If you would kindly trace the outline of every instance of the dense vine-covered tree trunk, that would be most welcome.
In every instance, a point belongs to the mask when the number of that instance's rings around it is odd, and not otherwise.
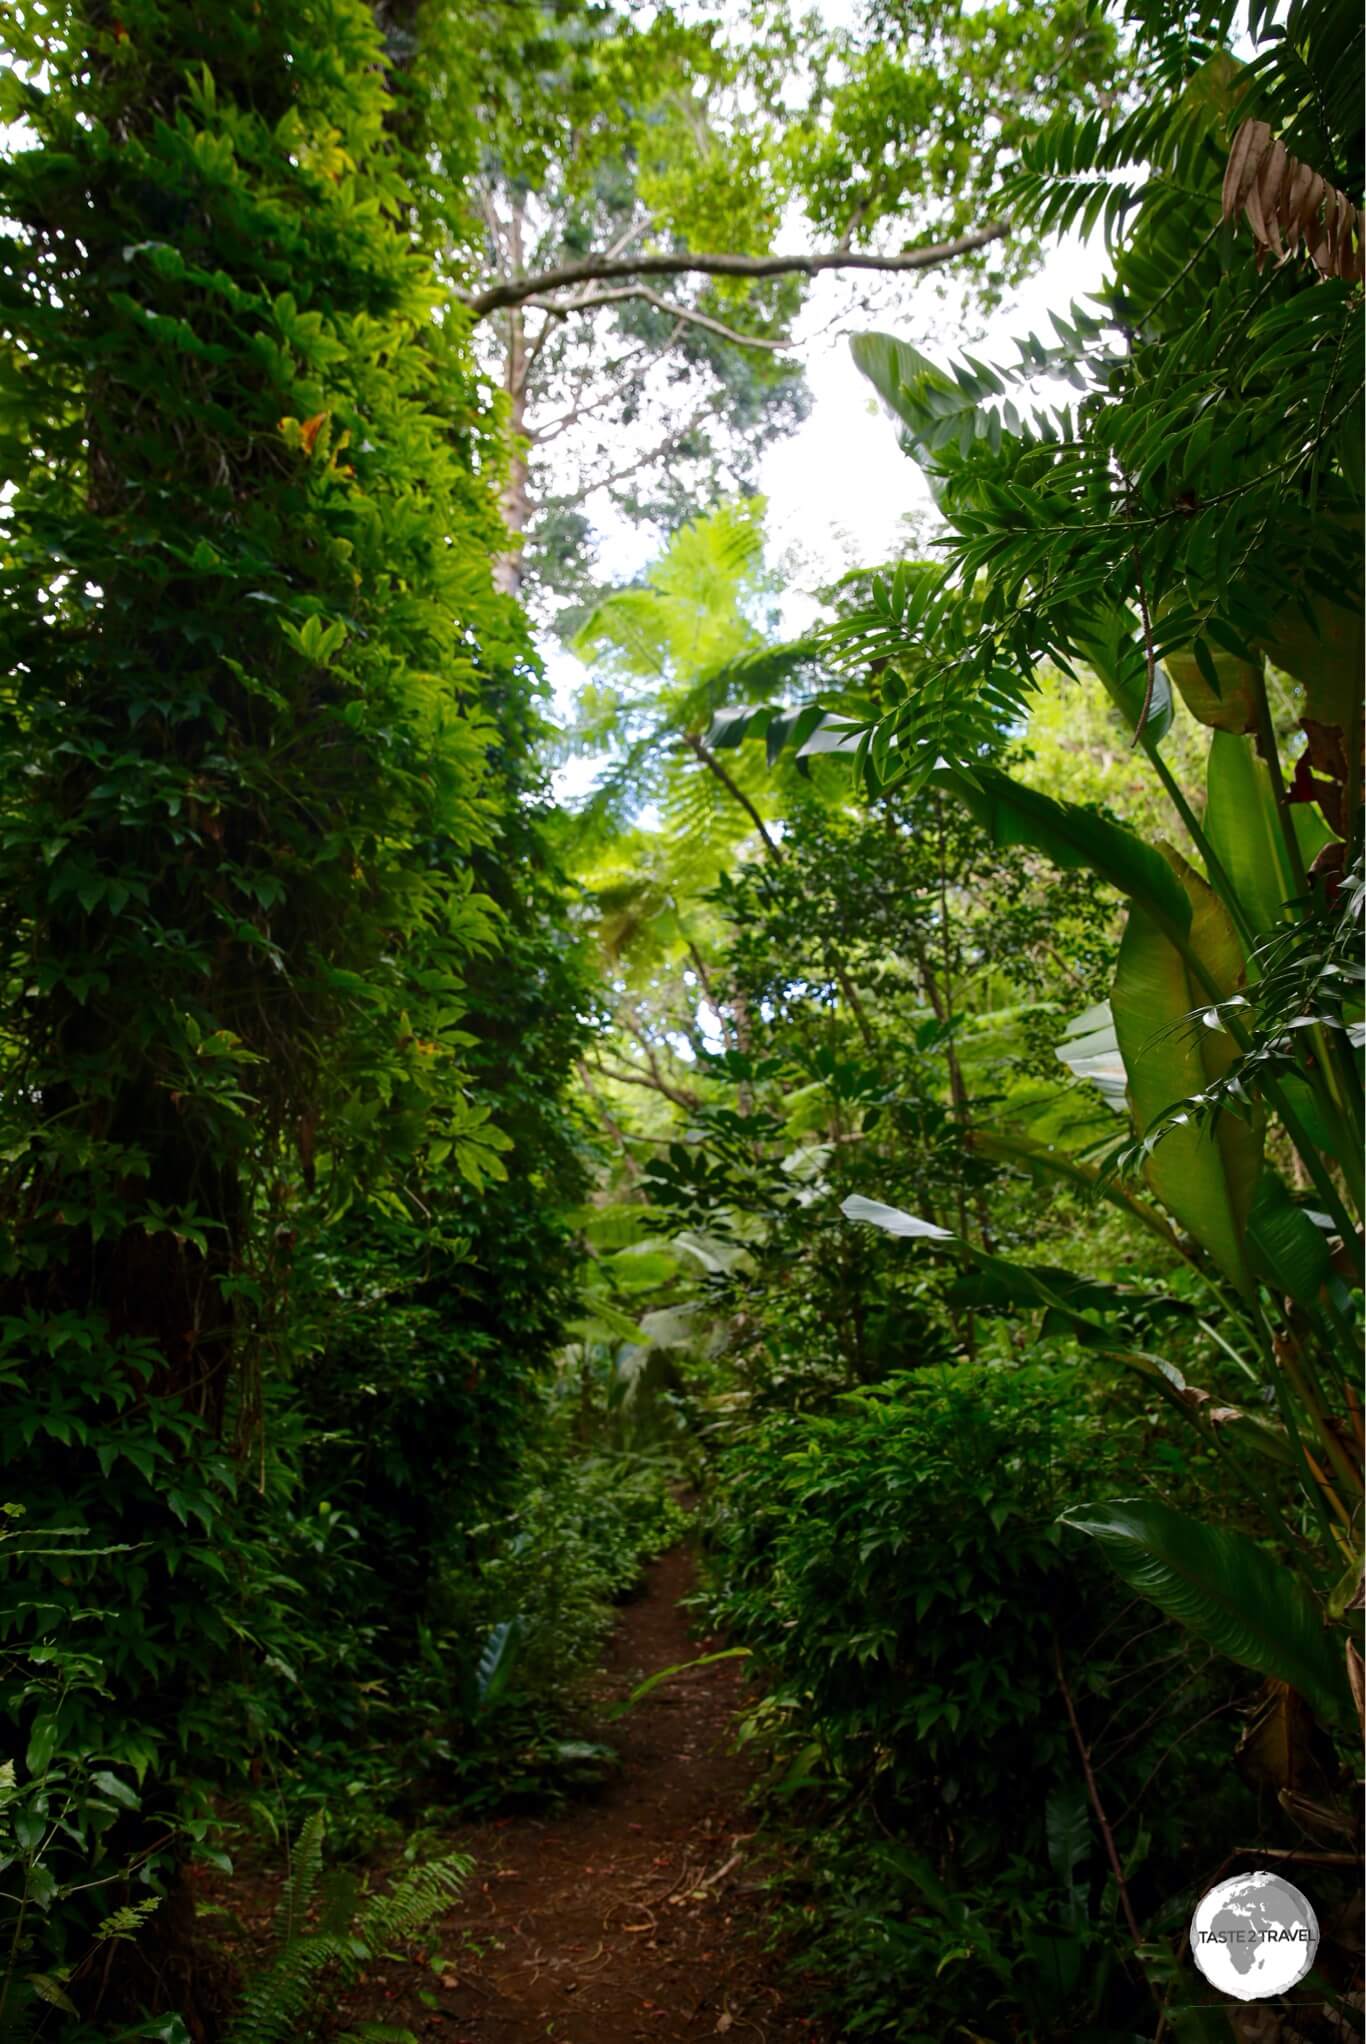
[[[333,1187],[398,1116],[419,1123],[435,1063],[451,1073],[460,961],[490,941],[490,910],[469,885],[468,856],[492,829],[480,668],[511,632],[488,578],[497,519],[463,442],[431,420],[430,279],[404,228],[406,196],[387,135],[379,33],[363,1],[131,0],[114,10],[92,1],[55,10],[19,6],[7,28],[7,104],[36,137],[0,170],[0,213],[9,219],[0,284],[0,434],[13,491],[0,528],[0,739],[6,755],[0,836],[4,1251],[0,1279],[4,1495],[40,1524],[84,1525],[90,1551],[77,1564],[35,1557],[6,1587],[6,1624],[20,1640],[54,1625],[93,1659],[107,1694],[78,1683],[53,1704],[55,1739],[77,1773],[97,1763],[142,1809],[88,1828],[87,1873],[155,1847],[175,1857],[183,1781],[230,1772],[259,1740],[242,1683],[278,1605],[247,1504],[259,1374],[276,1363],[294,1181],[322,1169]],[[474,418],[473,376],[453,341],[442,364],[442,401]],[[422,933],[423,1040],[407,1024],[406,940]]]

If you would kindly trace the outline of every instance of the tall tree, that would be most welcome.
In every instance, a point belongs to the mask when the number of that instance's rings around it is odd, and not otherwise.
[[[38,1523],[85,1524],[90,1552],[75,1563],[38,1557],[7,1587],[6,1624],[23,1639],[40,1623],[74,1628],[102,1671],[104,1700],[75,1689],[57,1701],[41,1743],[145,1788],[141,1849],[164,1837],[184,1778],[230,1769],[248,1744],[234,1670],[267,1613],[244,1529],[244,1476],[256,1461],[261,1382],[285,1344],[290,1187],[327,1163],[334,1187],[430,1093],[434,1063],[458,1075],[461,966],[493,941],[494,914],[467,871],[499,808],[480,691],[491,669],[512,676],[520,628],[488,584],[497,515],[475,467],[480,392],[467,354],[449,337],[434,357],[432,277],[407,233],[409,197],[392,156],[377,26],[361,0],[318,0],[25,4],[5,17],[4,113],[27,125],[0,173],[4,242],[0,398],[7,497],[0,537],[3,965],[0,969],[5,1242],[0,1273],[5,1493]],[[477,1174],[489,1151],[477,1120],[451,1132]],[[188,2013],[197,1989],[172,1968],[160,1990]],[[462,424],[452,437],[432,417],[435,395]]]
[[[989,294],[1031,262],[1038,244],[1008,231],[995,195],[1024,138],[1052,105],[1092,108],[1113,83],[1113,32],[1080,8],[871,8],[855,29],[835,33],[767,5],[741,30],[662,8],[645,20],[599,0],[559,0],[513,9],[428,2],[417,23],[417,75],[435,103],[464,92],[479,107],[479,160],[447,161],[446,191],[473,168],[483,245],[456,285],[487,336],[484,357],[505,391],[512,447],[502,506],[515,543],[500,570],[505,587],[520,588],[528,562],[545,588],[583,595],[594,521],[611,508],[669,527],[751,479],[765,440],[798,424],[807,404],[789,340],[809,281],[822,272],[913,277],[953,262]]]

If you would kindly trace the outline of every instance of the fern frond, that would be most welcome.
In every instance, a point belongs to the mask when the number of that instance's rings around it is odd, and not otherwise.
[[[374,1956],[391,1946],[409,1944],[426,1929],[435,1918],[454,1905],[471,1870],[472,1862],[466,1855],[452,1854],[411,1869],[390,1893],[373,1896],[360,1906],[355,1923],[355,1938],[364,1949],[364,1957]]]
[[[334,1935],[293,1939],[272,1964],[249,1980],[243,1990],[238,2014],[227,2034],[227,2044],[300,2044],[314,2032],[308,2019],[316,2009],[323,1976],[333,1969],[342,1974],[350,1952],[346,1939]]]
[[[325,1811],[319,1809],[306,1817],[290,1852],[288,1877],[277,1908],[275,1920],[276,1936],[284,1946],[301,1935],[321,1874],[326,1823]]]
[[[473,1863],[465,1855],[450,1855],[409,1870],[390,1892],[369,1896],[356,1907],[354,1882],[335,1883],[327,1899],[325,1928],[308,1934],[302,1929],[320,1882],[326,1814],[318,1810],[306,1820],[295,1843],[288,1878],[275,1919],[283,1928],[276,1958],[247,1982],[225,2044],[305,2044],[315,2036],[324,1992],[350,1987],[373,1959],[390,1948],[409,1945],[455,1901]],[[394,2040],[406,2037],[408,2032],[363,2024],[352,2036]]]

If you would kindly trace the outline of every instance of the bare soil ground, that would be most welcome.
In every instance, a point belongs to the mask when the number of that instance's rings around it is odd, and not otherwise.
[[[606,1787],[547,1815],[493,1819],[463,1828],[450,1841],[476,1862],[460,1907],[441,1927],[436,1947],[453,1962],[438,1974],[417,1963],[374,1973],[338,2013],[342,2019],[381,2021],[454,2044],[631,2044],[728,2036],[737,2044],[813,2044],[821,2032],[788,2001],[777,1962],[762,1949],[764,1866],[744,1802],[752,1771],[733,1745],[743,1694],[742,1664],[733,1659],[690,1670],[661,1685],[626,1715],[596,1732],[619,1751],[622,1766]],[[622,1608],[592,1699],[600,1712],[659,1670],[718,1648],[724,1642],[693,1638],[681,1601],[693,1587],[694,1559],[685,1545],[654,1563],[641,1594]]]

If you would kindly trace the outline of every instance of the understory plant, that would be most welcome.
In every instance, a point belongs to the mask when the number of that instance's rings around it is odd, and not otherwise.
[[[1059,1527],[1059,1509],[1078,1492],[1153,1465],[1198,1498],[1211,1480],[1207,1456],[1185,1463],[1167,1428],[1154,1436],[1135,1401],[1122,1420],[1097,1397],[1083,1359],[928,1366],[845,1396],[823,1414],[777,1414],[730,1442],[721,1459],[708,1525],[713,1617],[750,1649],[758,1694],[744,1730],[767,1760],[766,1816],[798,1849],[799,1869],[780,1891],[779,1917],[806,1985],[850,2037],[937,2041],[970,2016],[974,2035],[1055,2039],[1147,2034],[1185,1914],[1255,1810],[1252,1793],[1218,1766],[1245,1686],[1233,1669],[1132,1598],[1117,1602],[1106,1565]],[[1146,1950],[1129,1949],[1127,1924],[1144,1921]]]
[[[308,2044],[325,2035],[339,2044],[414,2044],[411,2030],[369,2021],[335,2031],[336,1996],[354,1986],[368,1967],[413,1943],[458,1897],[472,1867],[468,1857],[454,1853],[410,1867],[387,1892],[364,1894],[356,1876],[344,1869],[324,1866],[326,1815],[320,1809],[305,1821],[291,1847],[287,1874],[275,1912],[275,1954],[241,1988],[238,2011],[226,2034],[226,2044]]]

